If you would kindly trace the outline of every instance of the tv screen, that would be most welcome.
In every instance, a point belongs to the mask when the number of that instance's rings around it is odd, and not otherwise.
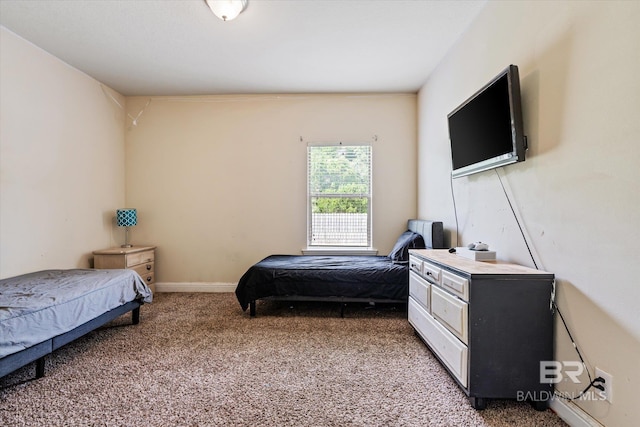
[[[452,176],[455,178],[525,160],[526,138],[523,133],[521,102],[518,69],[516,65],[511,65],[448,115],[448,121],[452,160]]]

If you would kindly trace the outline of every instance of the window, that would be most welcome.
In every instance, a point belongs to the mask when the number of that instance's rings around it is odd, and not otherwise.
[[[359,247],[371,247],[371,207],[372,145],[368,143],[359,144],[351,143],[309,143],[307,156],[308,168],[308,246]]]

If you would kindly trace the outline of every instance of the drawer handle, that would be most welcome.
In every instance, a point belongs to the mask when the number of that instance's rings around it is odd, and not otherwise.
[[[150,264],[148,265],[146,265],[147,272],[148,271],[150,271],[152,267]]]
[[[151,276],[147,276],[146,280],[149,282],[151,282],[152,278]]]

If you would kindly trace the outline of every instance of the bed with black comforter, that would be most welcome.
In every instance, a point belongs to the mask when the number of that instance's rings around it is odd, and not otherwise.
[[[442,222],[419,220],[408,220],[408,229],[399,237],[389,256],[332,256],[298,255],[271,255],[249,268],[241,278],[236,289],[236,295],[243,311],[250,307],[250,316],[256,316],[256,300],[264,299],[320,301],[391,303],[406,303],[408,296],[408,249],[431,248],[444,248]]]

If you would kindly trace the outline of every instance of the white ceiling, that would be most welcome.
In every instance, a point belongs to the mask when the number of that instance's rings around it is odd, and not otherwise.
[[[485,4],[485,0],[249,0],[248,8],[235,21],[223,22],[211,13],[204,0],[0,0],[0,24],[22,37],[124,95],[184,95],[246,93],[416,92],[425,82],[429,74],[474,19]]]

